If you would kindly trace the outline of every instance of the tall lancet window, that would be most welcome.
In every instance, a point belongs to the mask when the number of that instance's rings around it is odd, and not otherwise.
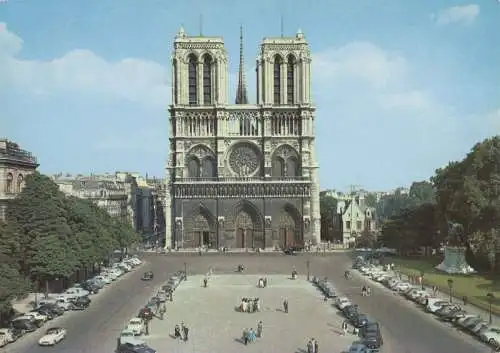
[[[213,103],[212,98],[212,64],[213,62],[211,57],[208,54],[204,56],[203,67],[203,102],[205,105],[209,105]]]
[[[172,67],[173,75],[173,92],[174,96],[173,98],[174,104],[178,104],[178,70],[177,59],[173,59]]]
[[[295,59],[293,55],[289,55],[288,57],[287,68],[287,104],[294,104],[295,102],[294,98],[295,96]]]
[[[198,103],[197,86],[197,60],[196,55],[192,54],[189,56],[188,63],[188,93],[189,105],[195,105]]]
[[[276,55],[274,59],[274,104],[280,104],[281,102],[281,68],[283,61],[281,57],[282,56]]]

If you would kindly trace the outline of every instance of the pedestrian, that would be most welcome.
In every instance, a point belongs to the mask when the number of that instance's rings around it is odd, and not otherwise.
[[[260,338],[262,337],[263,324],[262,321],[259,321],[257,325],[257,337]]]
[[[314,345],[313,347],[313,343],[310,339],[307,344],[307,352],[309,353],[313,353]]]
[[[314,353],[318,353],[318,351],[319,347],[318,342],[317,340],[314,340]]]
[[[249,330],[245,328],[243,332],[243,337],[244,345],[248,345],[248,340]]]
[[[463,298],[463,304],[465,307],[468,303],[468,297],[467,296],[463,296],[462,300]]]
[[[353,335],[358,335],[359,331],[359,330],[355,325],[353,328]]]
[[[177,339],[181,338],[181,331],[179,325],[175,325],[174,332],[174,337]]]
[[[183,322],[182,324],[182,328],[184,336],[184,338],[183,336],[185,342],[187,342],[189,337],[189,329]]]
[[[119,352],[121,344],[121,342],[120,335],[117,339],[117,345],[116,352]]]
[[[205,277],[203,281],[205,289],[206,288],[207,288],[208,283],[208,279]]]
[[[342,323],[342,332],[344,333],[341,333],[345,336],[347,334],[348,326],[346,321],[344,320]]]
[[[265,289],[267,286],[267,278],[266,276],[263,280],[263,285]]]
[[[150,320],[148,319],[146,319],[145,322],[145,335],[148,336],[149,334],[149,324]]]
[[[287,299],[284,299],[283,304],[284,312],[287,313],[288,313],[288,303]]]
[[[164,316],[166,312],[166,308],[165,304],[162,304],[161,308],[160,306],[160,312],[159,310],[160,316],[160,320],[164,320]]]

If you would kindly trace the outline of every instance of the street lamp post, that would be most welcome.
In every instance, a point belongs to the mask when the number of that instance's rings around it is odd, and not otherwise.
[[[448,279],[447,281],[449,289],[449,299],[450,303],[452,303],[453,291],[453,281],[452,279]]]
[[[493,301],[495,298],[493,293],[488,293],[487,295],[489,306],[489,323],[491,326],[492,322],[492,305]]]
[[[187,264],[188,263],[184,262],[184,266],[185,280],[187,280]]]
[[[310,260],[308,259],[306,263],[307,267],[307,281],[310,281]]]
[[[424,271],[420,271],[420,275],[421,289],[424,290]]]

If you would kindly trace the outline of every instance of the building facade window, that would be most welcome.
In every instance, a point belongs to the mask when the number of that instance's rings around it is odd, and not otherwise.
[[[209,55],[205,55],[203,63],[203,101],[205,105],[210,105],[213,103],[212,100],[212,63],[213,63],[212,59]]]
[[[289,55],[288,59],[287,68],[287,104],[294,104],[295,102],[295,59],[293,55]]]
[[[276,55],[274,59],[274,70],[273,74],[274,84],[273,83],[274,91],[274,104],[280,104],[281,102],[281,69],[283,61],[281,57],[282,56]]]
[[[350,221],[346,221],[346,230],[350,230],[351,228],[351,222]]]
[[[361,230],[362,228],[362,221],[357,221],[356,224],[356,228],[357,230]]]
[[[177,59],[173,59],[172,67],[173,69],[173,87],[174,95],[173,100],[174,98],[174,104],[178,104],[178,68]]]
[[[196,55],[192,54],[189,56],[188,63],[188,92],[189,98],[188,96],[189,102],[188,100],[189,105],[195,105],[198,103],[197,86],[197,60]]]

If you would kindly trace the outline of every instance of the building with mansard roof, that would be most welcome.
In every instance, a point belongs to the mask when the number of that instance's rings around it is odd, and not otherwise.
[[[303,33],[299,30],[295,36],[269,37],[262,40],[257,57],[256,103],[250,103],[247,96],[243,51],[243,29],[240,36],[239,76],[236,98],[232,105],[228,93],[228,57],[222,37],[190,36],[181,28],[173,42],[172,69],[172,100],[169,109],[169,156],[166,168],[166,247],[263,248],[298,246],[318,243],[320,239],[320,221],[318,167],[315,152],[315,110],[311,95],[311,58],[310,49]]]
[[[0,221],[5,220],[5,214],[8,202],[21,192],[25,184],[25,180],[26,176],[35,172],[39,165],[37,159],[29,152],[21,148],[17,143],[4,139],[0,139]]]

